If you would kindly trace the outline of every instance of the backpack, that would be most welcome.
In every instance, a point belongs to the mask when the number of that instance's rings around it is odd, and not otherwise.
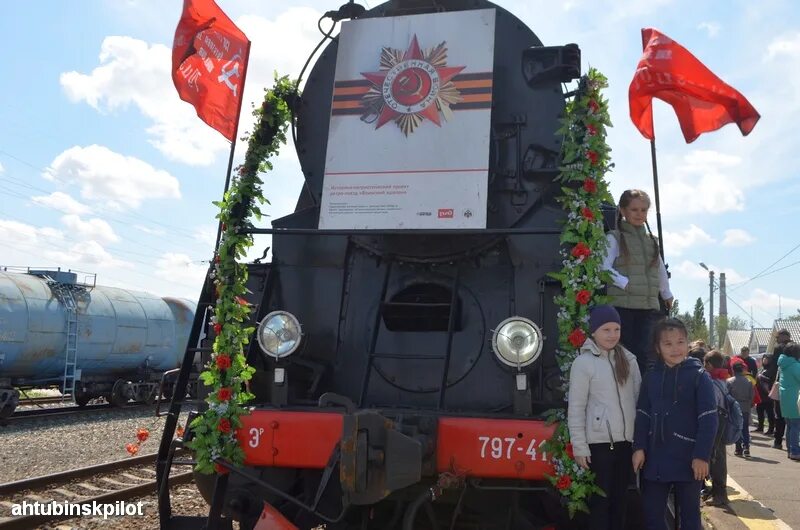
[[[718,407],[718,415],[721,422],[724,421],[724,428],[722,435],[725,445],[731,445],[741,440],[743,424],[744,420],[742,411],[739,404],[728,391],[726,386],[717,380],[712,380],[715,386],[723,395],[725,407]]]

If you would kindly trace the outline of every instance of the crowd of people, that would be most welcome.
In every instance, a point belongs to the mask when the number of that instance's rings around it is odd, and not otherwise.
[[[664,310],[672,306],[673,298],[657,241],[646,222],[651,199],[641,190],[626,190],[620,198],[615,228],[607,234],[608,249],[602,265],[612,278],[606,290],[611,304],[592,307],[589,318],[589,335],[571,367],[568,416],[567,420],[576,464],[592,472],[605,495],[594,495],[589,499],[590,529],[625,528],[629,487],[635,479],[641,492],[645,528],[663,530],[668,496],[672,490],[683,530],[701,529],[700,504],[727,505],[727,445],[734,445],[734,456],[750,457],[750,429],[774,436],[774,448],[782,449],[785,435],[788,460],[800,461],[800,416],[798,398],[800,391],[800,345],[794,344],[787,330],[780,330],[773,353],[765,355],[759,368],[746,347],[732,359],[698,341],[691,343],[683,321],[665,317]],[[752,423],[752,410],[756,410],[757,424]]]

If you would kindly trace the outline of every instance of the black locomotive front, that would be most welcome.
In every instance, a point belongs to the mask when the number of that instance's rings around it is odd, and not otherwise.
[[[311,71],[297,107],[296,147],[306,181],[294,213],[273,222],[272,262],[249,265],[250,302],[258,307],[255,321],[269,326],[283,344],[280,354],[267,355],[254,339],[247,360],[258,370],[250,384],[256,408],[239,433],[251,478],[232,473],[219,507],[249,526],[255,524],[266,500],[276,528],[311,528],[324,522],[330,528],[436,528],[438,523],[455,528],[539,528],[564,516],[544,477],[550,466],[541,446],[554,429],[543,421],[542,412],[564,403],[555,356],[558,283],[548,280],[548,273],[561,268],[559,235],[565,215],[555,200],[561,140],[557,132],[566,102],[561,83],[579,77],[580,53],[576,46],[546,47],[517,17],[485,0],[393,0],[365,12],[361,18],[494,8],[496,22],[492,87],[487,229],[454,230],[318,230],[338,42],[331,40]],[[211,502],[214,480],[198,476],[198,484]]]

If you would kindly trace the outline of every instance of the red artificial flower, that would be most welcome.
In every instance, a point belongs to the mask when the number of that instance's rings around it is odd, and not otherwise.
[[[586,336],[584,332],[579,328],[577,328],[572,331],[568,337],[568,340],[573,347],[577,348],[581,346],[586,340]]]
[[[220,263],[221,259],[220,261],[220,257],[219,255],[215,255],[214,261],[216,262],[214,263]]]
[[[588,258],[591,254],[591,250],[584,242],[580,242],[572,248],[571,255],[578,259],[583,259]]]
[[[220,474],[228,474],[229,470],[223,466],[215,462],[214,467],[215,471]]]
[[[231,359],[229,355],[223,354],[218,354],[215,360],[216,365],[219,370],[227,370],[231,365]]]
[[[572,481],[570,475],[563,475],[558,478],[556,485],[557,489],[562,490],[562,491],[568,489],[571,485]]]
[[[136,455],[138,453],[139,449],[139,448],[138,444],[130,443],[128,443],[125,447],[128,453],[132,456]]]
[[[597,165],[599,158],[599,156],[596,152],[589,150],[586,155],[587,157],[590,161],[592,165]]]
[[[587,207],[584,207],[581,209],[581,213],[584,218],[590,221],[592,221],[595,219],[594,214],[591,209]]]
[[[227,227],[228,226],[224,223],[221,224],[221,228],[224,232],[225,231]]]
[[[589,109],[592,113],[596,113],[600,108],[599,104],[593,99],[591,99],[588,104]]]
[[[568,457],[574,459],[574,451],[573,446],[571,443],[567,443],[565,447],[565,451]]]
[[[136,435],[138,440],[143,443],[144,442],[148,439],[149,435],[150,434],[148,429],[144,428],[139,428],[137,431]]]
[[[213,326],[213,328],[215,335],[219,335],[221,333],[222,329],[222,325],[219,323],[215,323]]]
[[[581,304],[584,305],[588,304],[591,299],[591,295],[592,293],[588,290],[579,290],[576,296],[576,301]]]
[[[242,306],[246,306],[249,305],[247,301],[243,298],[239,296],[237,296],[236,295],[235,300],[238,304]]]
[[[231,423],[229,419],[225,418],[221,418],[218,423],[217,430],[223,433],[229,433],[231,430]]]
[[[181,438],[183,438],[185,431],[184,427],[182,425],[178,425],[176,429],[176,437]]]
[[[584,191],[588,193],[596,193],[597,191],[597,187],[595,179],[587,178],[584,180],[583,187]]]
[[[590,136],[594,136],[597,134],[597,130],[593,125],[589,124],[587,124],[587,131]]]
[[[230,400],[232,396],[232,392],[230,388],[226,387],[225,387],[218,389],[217,395],[217,399],[222,402]]]

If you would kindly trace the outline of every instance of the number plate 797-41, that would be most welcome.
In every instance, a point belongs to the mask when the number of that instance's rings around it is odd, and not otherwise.
[[[553,436],[556,425],[537,420],[497,419],[440,417],[438,426],[437,455],[437,470],[465,473],[470,476],[477,477],[520,478],[534,480],[543,480],[546,474],[552,474],[553,470],[547,453],[543,448],[546,442]]]

